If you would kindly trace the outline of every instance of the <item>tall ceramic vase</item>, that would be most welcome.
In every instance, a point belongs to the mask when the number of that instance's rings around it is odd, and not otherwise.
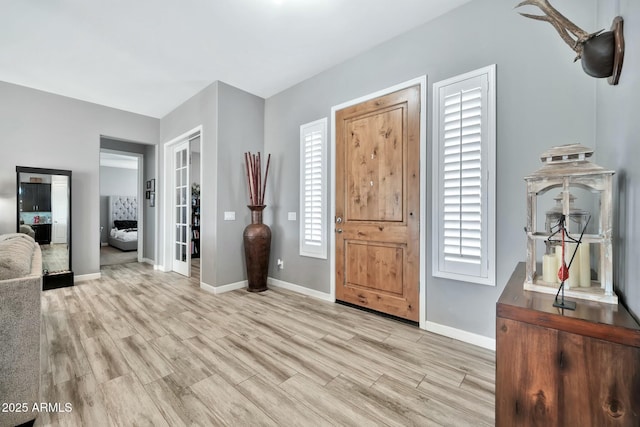
[[[270,255],[271,231],[269,227],[262,222],[262,215],[265,205],[249,205],[252,221],[245,229],[243,235],[246,263],[248,282],[248,291],[253,292],[261,292],[267,290],[267,280],[269,259]]]

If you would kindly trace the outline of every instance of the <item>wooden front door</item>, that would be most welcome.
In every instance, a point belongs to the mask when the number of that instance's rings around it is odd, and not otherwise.
[[[414,321],[419,321],[419,290],[420,146],[420,86],[415,86],[336,111],[336,216],[335,220],[336,246],[336,299]]]

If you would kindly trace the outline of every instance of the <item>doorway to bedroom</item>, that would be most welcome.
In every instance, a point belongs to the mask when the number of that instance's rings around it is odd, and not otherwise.
[[[144,158],[143,154],[104,148],[101,140],[100,161],[100,267],[121,264],[133,263],[141,261],[142,255],[141,245],[142,241],[142,218],[138,215],[142,210],[140,206],[141,200],[140,196],[142,183]]]

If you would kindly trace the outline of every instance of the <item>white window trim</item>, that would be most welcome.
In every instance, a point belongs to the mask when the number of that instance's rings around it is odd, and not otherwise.
[[[323,259],[327,259],[328,238],[327,233],[327,148],[328,144],[327,137],[327,117],[300,126],[300,206],[299,255]],[[305,209],[305,157],[306,153],[305,148],[305,137],[310,129],[318,130],[322,131],[321,154],[321,201],[320,205],[321,209],[321,244],[317,246],[307,244],[305,237],[305,228],[307,220]]]
[[[432,140],[433,150],[433,163],[432,172],[433,176],[432,231],[432,276],[437,277],[492,286],[496,284],[496,178],[496,64],[489,66],[441,81],[433,84],[433,136]],[[486,136],[482,142],[482,163],[487,165],[482,177],[483,187],[483,213],[487,217],[482,219],[487,228],[483,241],[486,246],[486,251],[483,250],[483,263],[486,263],[486,274],[476,275],[462,274],[450,271],[444,271],[440,270],[442,229],[440,224],[441,196],[441,188],[440,169],[443,143],[440,139],[440,89],[469,79],[486,76],[488,83],[488,88],[486,100],[486,123],[482,123],[486,130]]]

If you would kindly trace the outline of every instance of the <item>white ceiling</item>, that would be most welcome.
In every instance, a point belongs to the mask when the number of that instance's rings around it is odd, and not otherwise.
[[[466,3],[471,0],[53,0],[0,0],[0,80],[159,118],[163,116],[214,81],[219,80],[266,98],[376,45]]]

